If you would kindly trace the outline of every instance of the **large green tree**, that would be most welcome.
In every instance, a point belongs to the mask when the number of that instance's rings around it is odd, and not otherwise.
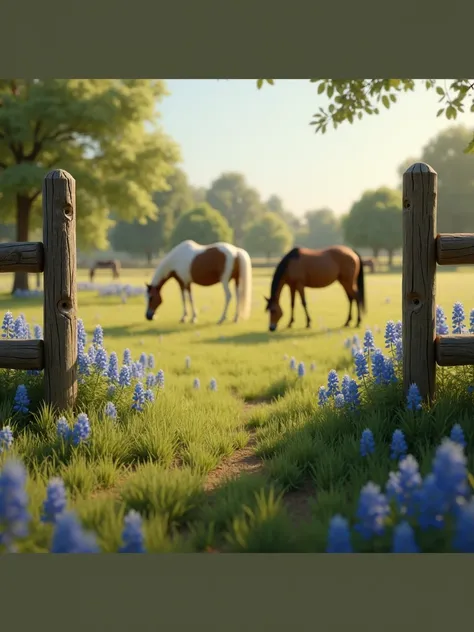
[[[366,191],[358,201],[354,203],[348,215],[343,218],[342,226],[346,243],[357,248],[372,248],[375,257],[382,250],[387,250],[389,257],[389,265],[391,265],[394,252],[402,247],[402,225],[401,192],[383,187],[373,191]]]
[[[266,255],[269,260],[273,256],[281,255],[290,248],[293,242],[293,236],[288,226],[284,220],[276,214],[271,212],[267,212],[250,226],[245,235],[244,240],[244,247],[253,255]]]
[[[300,229],[301,223],[300,219],[296,216],[290,211],[286,209],[281,198],[276,195],[271,195],[264,203],[265,209],[277,215],[284,220],[292,232],[294,233]]]
[[[433,79],[416,80],[409,79],[312,79],[310,81],[316,85],[318,94],[324,94],[329,100],[328,108],[321,108],[313,117],[311,124],[315,126],[315,131],[325,133],[330,124],[335,128],[345,122],[352,123],[356,120],[360,120],[365,115],[376,115],[380,113],[380,108],[388,109],[394,105],[402,93],[414,91],[417,87],[431,91],[435,94],[441,104],[436,116],[444,116],[449,120],[456,119],[458,112],[462,113],[467,111],[474,112],[474,79],[441,80]],[[464,150],[468,153],[474,153],[474,140],[472,132],[471,137]],[[274,79],[257,79],[257,87],[261,88],[265,83],[274,84]]]
[[[158,210],[158,217],[141,222],[136,221],[132,223],[119,220],[110,232],[110,240],[114,250],[127,252],[133,255],[143,255],[150,263],[153,256],[159,254],[164,250],[169,248],[172,230],[181,215],[192,208],[194,202],[192,192],[189,186],[186,174],[180,169],[176,169],[167,180],[168,190],[155,193],[153,198]]]
[[[341,243],[343,239],[340,220],[331,209],[323,208],[322,209],[307,211],[305,217],[306,226],[297,233],[297,242],[304,246],[315,249],[327,247]]]
[[[85,79],[27,80],[0,80],[0,171],[1,221],[16,223],[16,240],[27,241],[32,228],[41,224],[41,189],[44,176],[51,169],[62,168],[70,172],[77,181],[77,219],[78,245],[82,248],[104,248],[107,244],[107,236],[111,223],[110,208],[117,217],[128,220],[154,218],[157,212],[151,193],[166,189],[166,181],[179,157],[178,146],[158,127],[156,105],[166,94],[164,82],[155,80],[95,80]],[[15,274],[14,289],[26,289],[28,285],[27,274],[19,272]]]
[[[207,192],[206,197],[207,202],[224,216],[234,232],[234,238],[237,245],[241,245],[243,241],[244,233],[250,222],[263,213],[263,207],[259,193],[248,185],[243,175],[235,172],[228,172],[223,174],[212,182],[211,186]]]
[[[212,208],[208,203],[202,203],[201,205],[181,215],[171,235],[170,246],[173,247],[185,240],[190,239],[205,245],[220,241],[231,242],[233,237],[232,230],[227,221],[220,212]]]
[[[474,206],[474,155],[470,153],[466,155],[463,150],[470,141],[473,132],[462,125],[450,127],[442,131],[429,141],[418,158],[407,159],[400,167],[398,174],[402,175],[406,168],[415,162],[420,161],[430,164],[438,173],[438,207],[437,220],[439,232],[473,232],[474,228],[473,210]]]

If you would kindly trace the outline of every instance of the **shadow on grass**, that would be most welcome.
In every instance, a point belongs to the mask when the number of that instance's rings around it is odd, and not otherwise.
[[[297,338],[299,339],[306,338],[310,339],[319,337],[331,333],[337,333],[346,330],[350,332],[351,328],[335,327],[322,330],[313,331],[304,329],[300,331],[291,329],[288,329],[275,332],[264,331],[262,332],[254,332],[240,333],[232,336],[224,335],[214,338],[209,338],[202,341],[211,344],[221,344],[226,343],[248,345],[252,345],[265,344],[272,341],[293,339]],[[306,332],[302,335],[297,335],[302,331]]]
[[[128,325],[118,325],[114,326],[106,325],[104,328],[104,334],[107,338],[133,336],[156,336],[169,334],[180,333],[198,332],[214,326],[214,323],[210,323],[201,325],[181,324],[176,325],[156,326],[160,323],[153,323],[149,325],[145,324],[143,326],[133,322]]]
[[[265,389],[257,394],[248,395],[243,397],[245,403],[253,404],[270,403],[280,397],[284,396],[294,385],[294,379],[290,380],[288,377],[284,377],[269,385],[266,389]]]

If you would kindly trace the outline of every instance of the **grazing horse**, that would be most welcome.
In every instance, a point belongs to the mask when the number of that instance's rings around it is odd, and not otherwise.
[[[120,268],[121,270],[121,263],[117,260],[105,260],[101,261],[96,261],[90,270],[90,280],[92,284],[96,269],[112,269],[113,273],[113,278],[115,279],[119,278]]]
[[[208,245],[201,245],[192,240],[186,240],[177,245],[163,258],[156,269],[151,284],[147,284],[147,304],[146,319],[152,320],[155,312],[162,302],[161,291],[163,286],[169,279],[174,278],[180,286],[183,305],[183,314],[180,322],[185,322],[187,317],[186,298],[185,294],[188,293],[192,314],[191,322],[196,322],[197,318],[191,290],[192,283],[203,286],[210,286],[221,282],[224,288],[225,300],[225,306],[219,324],[226,320],[228,308],[231,298],[231,292],[229,286],[230,281],[234,280],[236,288],[236,309],[234,323],[240,318],[248,319],[251,309],[252,273],[251,259],[246,251],[228,243],[221,242]]]
[[[291,317],[288,327],[292,326],[294,318],[295,292],[299,293],[306,316],[308,329],[311,321],[308,311],[305,296],[305,288],[320,288],[327,287],[337,280],[343,287],[349,300],[349,315],[344,326],[348,326],[352,318],[352,302],[356,301],[358,309],[357,327],[361,321],[361,311],[365,311],[364,276],[362,262],[360,256],[348,247],[342,246],[334,246],[320,250],[312,250],[304,248],[294,248],[283,257],[276,269],[272,280],[270,298],[265,298],[267,303],[266,308],[270,316],[269,331],[275,331],[278,323],[283,314],[279,301],[282,289],[286,284],[290,287],[291,299]]]
[[[374,259],[370,258],[364,258],[366,259],[362,259],[362,265],[370,269],[371,273],[374,274],[375,272],[375,263]]]

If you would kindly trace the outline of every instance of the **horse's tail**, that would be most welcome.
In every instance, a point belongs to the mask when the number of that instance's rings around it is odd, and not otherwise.
[[[252,302],[252,266],[251,259],[247,251],[239,248],[237,252],[237,255],[239,263],[239,284],[238,288],[239,296],[239,317],[243,319],[247,319],[250,317]]]
[[[365,288],[364,275],[364,267],[362,259],[360,255],[356,252],[360,264],[360,268],[359,273],[357,279],[357,284],[359,296],[359,303],[363,312],[366,312]]]

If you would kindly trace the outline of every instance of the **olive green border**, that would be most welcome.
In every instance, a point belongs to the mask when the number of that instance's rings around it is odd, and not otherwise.
[[[201,0],[175,0],[168,5],[135,0],[131,3],[82,0],[76,4],[32,0],[2,1],[0,27],[0,77],[157,77],[161,78],[260,77],[466,77],[472,70],[471,4],[444,1],[387,3],[364,0],[328,3]],[[228,632],[235,630],[353,630],[444,630],[458,628],[472,622],[472,556],[443,555],[404,556],[246,555],[191,555],[93,556],[9,555],[0,559],[1,619],[5,629],[106,631],[197,630]]]
[[[379,2],[381,0],[339,0],[335,2],[315,2],[311,0],[258,0],[172,0],[169,4],[147,0],[100,0],[65,3],[49,0],[3,0],[0,10],[0,77],[42,78],[63,77],[228,78],[283,77],[287,78],[330,77],[466,77],[472,70],[472,26],[474,14],[472,3],[449,0]]]

